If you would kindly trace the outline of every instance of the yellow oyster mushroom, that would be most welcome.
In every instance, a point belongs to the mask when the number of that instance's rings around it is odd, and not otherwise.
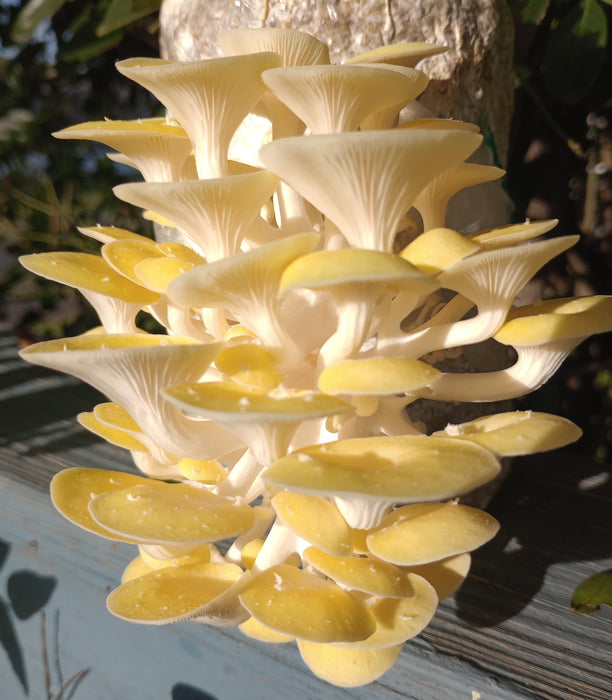
[[[334,646],[356,649],[382,649],[402,643],[419,634],[430,622],[437,608],[438,598],[435,589],[426,579],[413,573],[406,574],[414,593],[408,597],[384,597],[374,596],[364,600],[364,605],[375,621],[376,628],[373,634],[364,640],[358,640],[352,643],[334,642]]]
[[[358,416],[369,416],[378,409],[378,397],[402,394],[415,398],[420,395],[429,393],[429,386],[440,376],[440,372],[427,363],[407,358],[374,358],[344,360],[326,367],[319,376],[318,385],[321,391],[334,395],[346,395],[353,398]]]
[[[479,245],[483,251],[512,246],[522,243],[544,234],[556,227],[558,220],[556,219],[533,222],[527,220],[522,223],[508,225],[474,233],[467,236],[469,240]]]
[[[135,318],[140,309],[159,300],[159,295],[123,275],[116,272],[102,257],[86,253],[70,252],[51,252],[20,256],[19,261],[28,270],[46,278],[78,289],[95,309],[107,333],[130,333],[136,331]]]
[[[182,458],[178,464],[178,468],[181,474],[187,479],[208,484],[216,484],[222,482],[227,477],[227,473],[221,462],[217,460],[198,460],[187,458]]]
[[[77,230],[84,235],[105,244],[117,240],[123,240],[150,241],[151,239],[131,231],[113,226],[105,226],[98,225],[86,227],[77,227]]]
[[[454,437],[478,443],[500,457],[518,456],[557,449],[577,440],[582,436],[582,430],[569,420],[556,415],[528,410],[529,411],[516,411],[486,416],[461,424],[450,424],[442,431],[438,431],[433,435]]]
[[[420,191],[437,175],[468,157],[478,146],[482,139],[480,135],[458,131],[407,130],[388,130],[286,138],[264,145],[259,154],[264,166],[279,176],[334,223],[352,247],[391,252],[397,227]]]
[[[194,147],[197,169],[199,178],[217,178],[228,174],[227,155],[232,136],[242,121],[264,94],[265,87],[259,76],[263,71],[280,65],[280,59],[276,54],[266,52],[253,54],[188,62],[172,62],[161,59],[145,58],[134,58],[117,62],[116,67],[122,74],[143,86],[155,95],[168,109],[186,131]]]
[[[92,533],[112,540],[136,543],[136,539],[119,535],[98,524],[91,516],[88,507],[90,501],[99,495],[123,490],[132,486],[146,484],[149,480],[143,477],[128,473],[108,470],[83,468],[71,468],[62,471],[55,475],[51,481],[50,492],[52,502],[56,509],[69,521]]]
[[[501,466],[493,454],[481,447],[466,441],[459,448],[459,441],[446,438],[419,436],[397,436],[347,439],[303,448],[283,457],[266,469],[263,476],[264,482],[269,486],[332,498],[351,527],[362,529],[374,527],[393,503],[411,503],[446,499],[469,491],[493,479],[499,472]]]
[[[328,45],[307,33],[289,29],[271,27],[255,28],[238,28],[220,32],[217,36],[217,43],[226,55],[241,55],[259,52],[272,52],[279,55],[283,66],[291,66],[325,64],[330,64]]]
[[[414,67],[423,59],[443,53],[447,51],[449,47],[443,46],[438,46],[430,43],[418,42],[406,42],[378,47],[349,59],[346,63],[384,63]]]
[[[254,515],[250,507],[215,495],[205,489],[186,484],[172,484],[151,480],[147,483],[139,483],[132,487],[99,495],[91,500],[88,507],[92,517],[102,527],[120,535],[142,543],[173,545],[197,545],[236,536],[248,530],[254,522]]]
[[[440,227],[433,227],[419,235],[400,252],[400,256],[428,275],[436,275],[463,259],[477,253],[481,247],[479,243],[472,240],[451,229]],[[436,250],[436,255],[432,257],[432,250]]]
[[[207,261],[212,262],[237,253],[243,238],[264,204],[272,195],[278,184],[278,178],[270,172],[257,171],[252,173],[200,180],[160,183],[123,183],[112,190],[118,198],[138,206],[151,209],[169,219],[183,230],[191,242],[202,251]]]
[[[175,279],[168,288],[168,297],[176,303],[196,308],[211,307],[229,310],[238,321],[256,334],[264,345],[272,351],[283,365],[294,365],[300,362],[306,353],[299,338],[293,338],[283,320],[281,302],[277,296],[280,280],[286,267],[294,260],[313,250],[319,241],[319,235],[315,233],[304,233],[283,238],[250,251],[237,254],[193,269]]]
[[[521,289],[542,266],[577,242],[579,236],[566,236],[547,240],[534,242],[527,245],[482,251],[463,258],[439,274],[436,279],[442,287],[455,291],[473,302],[478,307],[478,313],[473,317],[459,321],[443,323],[435,321],[408,334],[400,332],[382,339],[377,344],[376,353],[386,356],[408,355],[418,357],[438,349],[454,347],[480,342],[493,336],[503,325],[512,303]]]
[[[204,563],[185,566],[171,567],[153,571],[135,579],[126,581],[107,597],[107,607],[111,613],[125,620],[142,624],[166,624],[199,617],[205,615],[210,608],[239,581],[244,574],[241,568],[233,564],[221,563]],[[234,624],[234,620],[230,619],[228,624]]]
[[[329,581],[289,565],[278,565],[266,570],[253,578],[240,595],[240,600],[249,613],[264,626],[295,638],[325,643],[334,642],[352,642],[368,638],[375,630],[374,620],[365,607],[348,593]]]
[[[429,79],[426,74],[411,67],[384,63],[368,63],[368,67],[384,71],[397,73],[403,76],[406,82],[412,84],[410,93],[405,95],[409,99],[404,99],[388,107],[384,108],[378,110],[362,121],[359,127],[361,131],[370,130],[377,130],[393,128],[397,124],[401,110],[420,95],[426,88],[429,82]]]
[[[224,348],[215,359],[215,366],[231,380],[249,389],[267,392],[277,387],[282,382],[282,374],[278,368],[278,364],[271,352],[260,346],[252,344],[241,344]]]
[[[321,367],[343,360],[357,352],[371,332],[371,321],[377,304],[385,294],[400,290],[411,296],[414,305],[423,294],[428,294],[438,288],[438,283],[398,256],[377,250],[347,249],[311,252],[298,258],[286,267],[280,280],[280,293],[283,297],[293,290],[306,289],[329,292],[333,297],[337,310],[337,324],[335,332],[322,346],[319,354]]]
[[[289,391],[279,393],[254,391],[228,381],[220,381],[167,387],[162,393],[188,416],[199,418],[207,418],[235,433],[247,444],[260,465],[267,465],[286,453],[291,439],[299,426],[306,420],[322,419],[331,415],[352,412],[352,406],[343,400],[317,392]],[[227,480],[231,483],[236,476],[234,469]]]
[[[427,77],[417,71],[405,68],[406,72],[382,69],[363,65],[319,65],[271,69],[264,72],[261,77],[270,90],[302,120],[313,134],[320,134],[355,131],[372,113],[399,105],[396,112],[420,94],[427,84]]]
[[[323,551],[336,556],[348,555],[352,553],[352,533],[348,525],[336,507],[327,499],[321,497],[287,491],[284,491],[273,496],[271,503],[278,517],[264,547],[256,562],[256,566],[261,569],[270,565],[266,555],[276,556],[276,552],[279,548],[274,536],[270,538],[270,535],[278,535],[278,530],[283,530],[282,525],[306,543],[302,547],[313,544]]]
[[[428,563],[474,550],[493,538],[499,529],[499,524],[494,518],[483,511],[454,503],[436,503],[403,506],[384,517],[380,523],[366,538],[367,547],[372,554],[379,558],[397,565],[410,566]]]
[[[131,434],[125,431],[107,424],[98,419],[93,411],[78,413],[77,418],[78,422],[86,429],[111,443],[124,449],[140,451],[144,452],[148,451],[146,446]]]
[[[509,312],[506,322],[493,337],[501,343],[513,346],[519,356],[513,366],[497,372],[469,373],[461,374],[443,373],[436,385],[430,398],[441,400],[484,401],[494,401],[520,397],[538,388],[550,378],[573,349],[581,342],[593,334],[612,331],[612,296],[594,296],[551,300],[516,308]]]
[[[410,566],[409,569],[403,569],[423,577],[434,587],[440,601],[453,594],[463,582],[467,576],[471,565],[471,558],[470,554],[464,553],[437,561],[416,566]]]
[[[54,137],[61,139],[83,139],[99,142],[122,153],[141,173],[146,181],[168,181],[179,179],[184,163],[192,148],[191,142],[185,131],[179,126],[167,123],[163,120],[136,120],[132,121],[114,120],[106,120],[81,123],[53,133]]]
[[[249,619],[239,625],[239,629],[247,636],[262,642],[277,644],[282,643],[287,643],[295,641],[295,637],[280,632],[267,627],[253,617],[249,617]]]
[[[105,335],[87,335],[35,344],[21,351],[23,357],[30,362],[62,371],[82,379],[125,408],[148,438],[168,452],[198,459],[215,458],[239,447],[239,441],[224,429],[210,422],[193,422],[165,400],[160,390],[165,386],[200,380],[222,346],[217,343],[200,343],[185,337],[138,334],[109,334]]]
[[[305,663],[315,675],[327,682],[340,687],[352,688],[368,684],[378,679],[396,663],[404,643],[380,649],[340,648],[299,639],[297,645],[302,658]]]
[[[438,175],[421,191],[412,204],[421,215],[425,232],[431,228],[442,227],[446,226],[446,211],[448,203],[452,197],[464,188],[486,183],[502,178],[505,174],[504,170],[496,167],[473,163],[460,163]]]
[[[334,556],[315,547],[308,547],[304,552],[303,557],[307,563],[334,581],[343,588],[359,591],[375,596],[398,598],[411,597],[414,593],[414,589],[408,576],[399,568],[379,559],[355,556]]]

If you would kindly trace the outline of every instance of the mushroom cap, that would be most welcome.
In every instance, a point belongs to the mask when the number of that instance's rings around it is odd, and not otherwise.
[[[186,385],[178,385],[164,389],[163,394],[188,415],[226,421],[246,423],[256,423],[264,421],[291,422],[323,417],[353,411],[353,406],[343,400],[321,393],[302,391],[291,391],[275,394],[251,390],[229,381],[220,381]]]
[[[163,258],[164,254],[155,243],[154,241],[146,240],[141,241],[133,240],[118,240],[103,245],[101,251],[103,257],[112,268],[124,277],[128,278],[136,284],[143,284],[135,272],[136,265],[143,261],[153,258]]]
[[[240,595],[240,601],[252,616],[265,626],[293,637],[322,643],[337,642],[352,642],[365,639],[375,631],[374,620],[361,603],[332,582],[289,565],[279,565],[269,568],[253,578]]]
[[[377,130],[276,139],[262,147],[258,155],[265,167],[274,172],[336,225],[351,246],[390,252],[397,229],[418,194],[430,181],[444,170],[462,161],[473,153],[482,141],[481,135],[454,130]]]
[[[518,347],[523,346],[533,346],[551,342],[555,340],[584,338],[596,333],[608,332],[612,330],[612,296],[591,296],[550,300],[510,310],[505,323],[493,337],[501,343]]]
[[[117,240],[124,240],[128,239],[133,240],[151,240],[146,237],[128,230],[112,226],[103,226],[98,225],[86,227],[77,227],[77,230],[84,235],[97,240],[102,243],[108,243]]]
[[[453,129],[462,130],[474,133],[479,133],[480,129],[478,125],[468,122],[457,120],[450,118],[421,118],[408,121],[395,127],[401,129],[425,129],[444,130]]]
[[[328,290],[338,286],[351,284],[356,282],[377,284],[384,283],[419,293],[430,293],[440,286],[435,280],[419,271],[413,265],[394,254],[366,249],[347,248],[338,250],[318,251],[303,255],[287,266],[281,278],[280,290],[283,295],[294,289],[304,288]]]
[[[84,428],[108,441],[112,444],[130,450],[148,452],[147,447],[142,444],[137,438],[121,429],[111,426],[101,421],[93,412],[83,412],[77,415],[77,420]]]
[[[440,436],[445,435],[475,442],[501,457],[517,456],[557,449],[577,440],[582,436],[582,430],[569,420],[552,414],[530,411],[514,411],[482,417],[459,425],[448,425],[444,430],[433,434]]]
[[[327,133],[356,130],[362,122],[376,111],[395,107],[399,109],[413,100],[425,89],[429,79],[421,72],[409,68],[381,70],[381,66],[353,65],[313,65],[308,66],[275,68],[262,73],[262,79],[275,96],[291,109],[307,126],[312,133]]]
[[[253,288],[257,282],[259,287],[273,283],[275,290],[283,270],[294,260],[313,250],[319,241],[320,235],[314,232],[294,235],[271,242],[260,247],[200,266],[176,279],[169,287],[169,296],[174,302],[194,307],[219,306],[234,309],[242,298],[251,299],[253,295]]]
[[[116,272],[102,257],[86,253],[70,252],[52,252],[20,256],[19,261],[28,270],[43,277],[74,287],[133,303],[147,304],[156,303],[159,299],[159,295],[134,282],[123,275]]]
[[[215,484],[225,480],[227,473],[220,461],[212,459],[208,460],[199,460],[187,458],[182,458],[178,464],[179,471],[187,479],[194,481],[211,484]]]
[[[178,125],[155,119],[156,120],[108,120],[83,122],[52,133],[55,138],[62,139],[85,139],[98,141],[112,148],[122,149],[114,144],[124,139],[131,138],[135,140],[140,137],[148,138],[152,135],[162,135],[171,139],[176,138],[184,141],[189,139],[183,128]]]
[[[283,491],[272,498],[272,505],[281,521],[301,538],[325,552],[335,556],[348,555],[352,552],[352,531],[336,507],[328,500],[321,497],[287,491]]]
[[[239,625],[239,629],[246,635],[259,641],[276,644],[281,643],[288,643],[296,640],[293,636],[287,635],[267,627],[253,617],[249,617],[247,620]]]
[[[249,530],[255,520],[252,509],[247,504],[238,504],[215,495],[205,489],[189,485],[147,480],[131,487],[97,496],[89,503],[89,510],[94,520],[103,527],[122,536],[134,539],[142,543],[163,544],[202,544],[236,536]]]
[[[283,66],[290,66],[324,64],[329,64],[329,51],[327,45],[309,34],[295,30],[272,27],[255,28],[241,28],[220,32],[217,36],[217,43],[225,54],[239,55],[256,52],[269,51],[280,55]]]
[[[415,593],[408,576],[400,569],[386,562],[371,558],[351,556],[334,556],[315,547],[308,547],[304,552],[303,557],[309,564],[344,588],[361,591],[376,596],[399,598],[409,597]]]
[[[500,466],[496,458],[488,451],[473,443],[464,442],[458,449],[458,441],[447,438],[420,436],[387,437],[383,436],[342,440],[300,449],[276,461],[263,474],[264,481],[270,486],[321,495],[338,496],[345,494],[357,494],[404,503],[450,498],[473,489],[493,479],[499,472]]]
[[[349,688],[361,686],[377,680],[395,664],[403,647],[403,643],[380,649],[340,648],[299,639],[297,643],[301,658],[314,674],[325,681],[336,686]]]
[[[474,233],[467,236],[470,241],[478,243],[483,251],[513,246],[519,243],[526,241],[544,234],[553,229],[557,224],[559,220],[554,219],[534,222],[526,221],[522,223],[508,225]]]
[[[406,573],[405,575],[413,589],[413,595],[402,598],[381,597],[375,596],[367,599],[364,605],[376,621],[376,631],[367,639],[348,644],[339,642],[333,645],[355,649],[382,649],[402,643],[418,634],[428,625],[436,610],[438,598],[434,588],[426,579],[413,573]]]
[[[437,46],[431,43],[419,42],[407,42],[378,47],[349,59],[346,63],[383,63],[413,67],[423,59],[443,53],[447,51],[449,47],[443,46]]]
[[[453,594],[465,579],[469,571],[471,563],[471,557],[469,553],[464,553],[426,564],[410,567],[410,572],[421,576],[427,580],[435,589],[440,601]]]
[[[148,258],[136,263],[133,269],[135,277],[146,287],[161,294],[166,294],[169,285],[174,279],[193,268],[194,264],[184,259],[177,257],[165,257],[160,257]],[[203,264],[203,260],[198,264]]]
[[[338,362],[325,368],[321,373],[318,380],[318,388],[327,394],[372,395],[388,395],[413,392],[434,382],[441,374],[438,370],[426,363],[418,360],[405,358],[375,358],[351,359]]]
[[[116,616],[129,621],[144,624],[164,624],[192,618],[204,614],[207,607],[236,584],[245,574],[239,566],[227,563],[212,563],[208,562],[186,566],[170,567],[154,571],[122,584],[107,597],[107,609]]]
[[[433,504],[418,504],[401,507],[384,517],[378,527],[372,529],[366,539],[368,549],[374,556],[397,565],[407,566],[423,564],[471,551],[481,546],[495,536],[499,529],[499,524],[493,517],[478,509],[452,503],[437,503]]]
[[[400,252],[400,256],[428,275],[435,275],[450,267],[463,258],[473,255],[479,251],[480,245],[467,238],[456,231],[446,228],[433,228],[420,234]],[[436,254],[432,256],[434,249]]]
[[[234,382],[252,390],[266,392],[270,391],[279,385],[282,380],[282,374],[278,368],[278,364],[273,354],[261,346],[246,343],[225,348],[215,358],[215,367]]]
[[[120,491],[130,487],[148,483],[148,479],[132,474],[110,470],[81,468],[69,468],[58,473],[53,477],[50,487],[51,500],[56,509],[68,520],[78,526],[92,533],[112,540],[136,543],[136,539],[114,533],[100,525],[93,519],[88,509],[89,502],[98,495]]]

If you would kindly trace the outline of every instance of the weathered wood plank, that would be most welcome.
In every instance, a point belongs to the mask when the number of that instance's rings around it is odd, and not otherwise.
[[[597,700],[611,696],[612,612],[602,609],[592,616],[576,616],[568,609],[572,591],[588,574],[612,567],[612,543],[610,538],[611,484],[603,477],[591,479],[605,469],[602,465],[585,464],[567,452],[516,461],[510,478],[489,510],[502,522],[501,534],[475,555],[472,573],[458,594],[442,604],[431,626],[418,639],[406,645],[397,665],[375,685],[353,690],[334,689],[313,677],[305,668],[294,645],[273,646],[256,643],[233,630],[215,629],[186,623],[163,628],[131,625],[114,618],[105,610],[104,597],[118,583],[121,570],[135,554],[135,548],[109,543],[73,527],[52,510],[47,491],[50,476],[68,465],[131,469],[127,454],[86,434],[71,417],[79,410],[90,409],[98,399],[95,393],[70,379],[26,367],[17,360],[11,337],[0,335],[0,539],[11,545],[0,571],[0,602],[7,603],[7,581],[18,570],[56,578],[57,585],[45,610],[54,691],[58,691],[57,655],[65,680],[80,669],[91,668],[74,695],[74,699],[148,698],[262,698],[367,698],[526,700],[530,698]],[[22,621],[8,608],[8,617],[25,663],[32,698],[45,697],[39,614]],[[26,696],[4,652],[0,652],[0,696],[12,700]],[[200,691],[201,696],[188,695],[189,686]],[[55,628],[55,611],[59,611],[59,633]]]

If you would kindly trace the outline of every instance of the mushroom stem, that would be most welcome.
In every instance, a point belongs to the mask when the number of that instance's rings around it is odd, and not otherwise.
[[[448,323],[437,323],[407,334],[401,332],[391,337],[379,339],[375,351],[376,356],[391,357],[419,357],[435,350],[449,348],[478,343],[491,337],[502,325],[506,317],[508,310],[505,305],[500,307],[486,309],[469,319]]]
[[[380,289],[373,289],[371,284],[368,286],[355,283],[354,288],[345,290],[339,287],[335,292],[335,299],[337,307],[337,327],[335,333],[322,345],[319,356],[319,370],[334,363],[352,356],[361,347],[369,332],[372,313],[375,303],[384,284],[380,284]]]
[[[392,507],[393,501],[389,499],[376,499],[366,496],[359,496],[354,494],[347,498],[335,497],[332,500],[351,528],[360,529],[370,529],[377,526],[383,517]]]
[[[570,338],[535,346],[527,346],[516,348],[518,356],[517,362],[507,369],[494,372],[472,373],[451,373],[443,374],[432,387],[432,394],[429,398],[434,400],[483,402],[504,400],[518,398],[539,388],[554,374],[570,352],[581,342],[584,338]]]
[[[298,547],[300,540],[305,547],[309,545],[299,538],[295,533],[276,518],[264,543],[253,564],[252,571],[254,575],[279,564],[283,564],[290,555],[298,551]]]
[[[228,477],[218,487],[218,494],[225,497],[233,497],[237,496],[244,497],[247,503],[255,499],[259,494],[259,489],[254,488],[258,481],[259,472],[261,471],[261,466],[258,460],[254,456],[249,448],[242,456],[230,471]],[[258,492],[253,495],[254,489]]]
[[[322,218],[315,208],[311,205],[294,189],[284,182],[281,182],[277,191],[274,196],[275,214],[279,226],[285,235],[291,235],[301,233],[305,231],[314,230],[322,224]]]

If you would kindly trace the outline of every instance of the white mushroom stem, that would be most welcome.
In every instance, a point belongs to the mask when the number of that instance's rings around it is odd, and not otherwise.
[[[257,517],[252,528],[247,532],[236,538],[228,550],[225,555],[225,561],[240,565],[243,562],[241,557],[244,546],[253,540],[263,538],[274,515],[272,511],[270,518],[263,518]]]
[[[386,283],[376,285],[370,282],[366,283],[356,283],[339,286],[333,289],[333,294],[337,309],[337,327],[335,332],[321,347],[319,358],[319,369],[352,356],[361,346],[369,334],[372,315],[376,303]]]
[[[379,339],[375,351],[376,356],[389,357],[419,357],[435,350],[449,348],[478,343],[491,337],[501,326],[505,320],[510,302],[495,307],[484,309],[472,318],[451,323],[438,323],[408,334],[400,332],[394,336]]]
[[[346,439],[372,435],[383,434],[391,437],[405,435],[419,435],[423,434],[409,420],[404,409],[412,401],[407,397],[386,396],[378,399],[378,406],[376,412],[369,417],[353,416],[347,417],[340,428],[338,439]]]
[[[285,182],[281,182],[277,191],[274,196],[275,214],[279,228],[281,228],[285,235],[291,235],[300,233],[310,230],[314,230],[322,224],[322,217],[313,206]]]
[[[261,463],[256,459],[252,451],[249,448],[242,456],[230,471],[227,478],[217,487],[217,492],[220,496],[227,497],[241,496],[248,502],[252,501],[259,495],[259,491],[263,490],[263,484],[257,484],[259,475],[262,469]]]
[[[201,308],[199,311],[203,323],[209,333],[215,338],[219,340],[223,339],[225,334],[229,327],[225,314],[225,309],[221,308]]]
[[[393,507],[393,500],[389,499],[377,499],[366,496],[351,494],[350,496],[344,497],[334,497],[332,500],[350,527],[358,529],[370,529],[377,526],[383,517]]]
[[[79,290],[94,308],[99,318],[102,325],[107,333],[133,333],[137,332],[135,321],[137,313],[143,308],[143,304],[132,303],[100,293],[81,288]]]
[[[429,398],[436,400],[481,402],[496,401],[517,398],[538,389],[555,373],[567,356],[584,338],[560,339],[549,343],[534,346],[516,347],[518,358],[514,365],[504,370],[494,372],[474,373],[444,373],[432,386],[432,394]]]
[[[290,555],[296,552],[301,553],[309,544],[281,522],[279,518],[277,517],[269,532],[261,549],[256,558],[252,568],[253,574],[257,574],[273,566],[284,563]]]

